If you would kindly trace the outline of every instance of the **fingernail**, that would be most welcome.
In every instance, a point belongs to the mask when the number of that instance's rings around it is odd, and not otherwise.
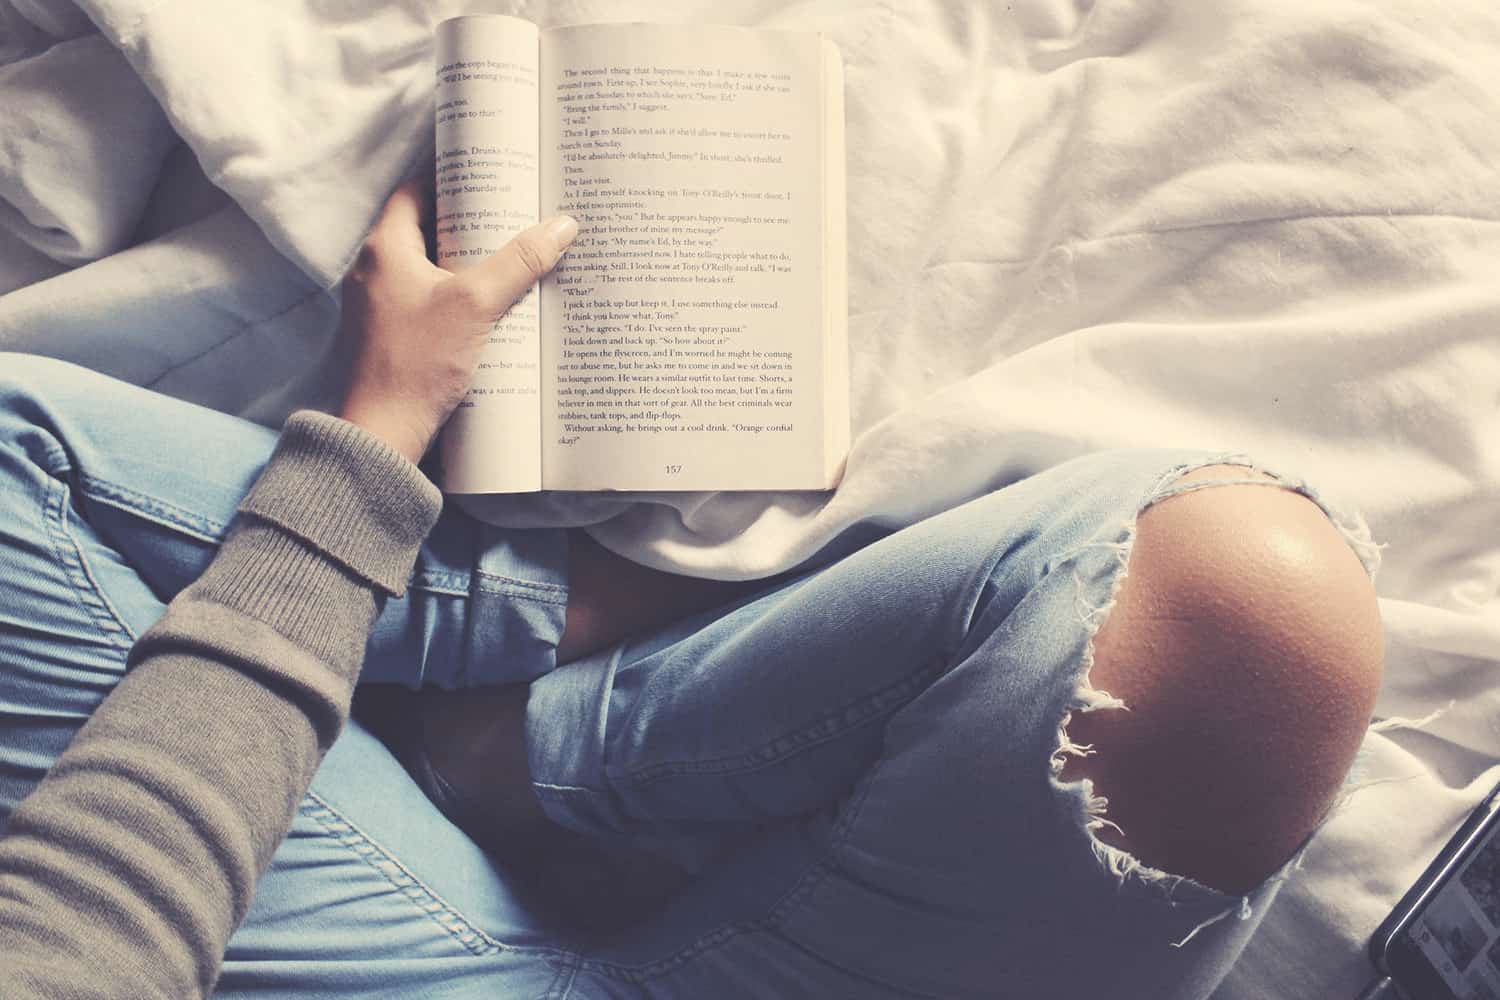
[[[555,244],[560,253],[572,244],[578,233],[578,223],[573,217],[566,215],[558,215],[548,220],[544,226],[544,232]]]

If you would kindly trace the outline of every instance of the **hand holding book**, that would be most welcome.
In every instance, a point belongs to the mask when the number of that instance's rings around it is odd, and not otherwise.
[[[350,378],[340,416],[380,437],[416,464],[470,385],[482,351],[496,322],[555,265],[579,231],[575,220],[563,215],[521,232],[498,251],[456,274],[435,266],[427,259],[422,223],[429,196],[414,178],[401,185],[391,196],[344,283],[340,338],[351,357]]]

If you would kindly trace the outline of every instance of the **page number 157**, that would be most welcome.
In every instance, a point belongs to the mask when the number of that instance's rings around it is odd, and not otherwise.
[[[672,475],[680,473],[683,468],[681,464],[669,464],[665,465],[665,474]]]

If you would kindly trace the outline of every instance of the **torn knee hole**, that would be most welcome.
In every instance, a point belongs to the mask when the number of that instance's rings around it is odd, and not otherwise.
[[[1117,548],[1119,561],[1106,602],[1083,615],[1091,633],[1071,709],[1059,728],[1052,770],[1058,782],[1076,782],[1082,821],[1098,841],[1131,854],[1108,856],[1114,866],[1146,865],[1184,875],[1225,892],[1243,892],[1255,887],[1293,855],[1333,800],[1364,732],[1378,687],[1381,647],[1378,612],[1363,564],[1315,502],[1292,490],[1182,489],[1279,479],[1238,466],[1216,464],[1183,475],[1158,491],[1171,503],[1147,506]]]
[[[1124,702],[1088,686],[1081,692],[1093,700],[1065,715],[1057,735],[1057,746],[1051,757],[1051,769],[1054,779],[1064,784],[1076,784],[1081,812],[1080,821],[1085,829],[1102,841],[1122,850],[1128,850],[1123,829],[1107,816],[1109,799],[1097,791],[1096,770],[1089,762],[1098,754],[1094,742],[1074,740],[1073,735],[1074,716],[1105,709],[1125,709]]]

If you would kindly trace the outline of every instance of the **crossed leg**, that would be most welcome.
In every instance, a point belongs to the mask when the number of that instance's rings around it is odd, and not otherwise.
[[[1247,892],[1276,870],[1313,831],[1335,796],[1366,730],[1381,678],[1384,645],[1373,587],[1360,561],[1318,505],[1267,476],[1230,464],[1188,472],[1181,483],[1237,482],[1173,495],[1143,511],[1115,604],[1095,635],[1090,681],[1129,709],[1078,712],[1068,723],[1068,736],[1086,755],[1069,758],[1059,776],[1064,780],[1088,779],[1109,804],[1099,837],[1157,869],[1181,873],[1228,893]],[[435,695],[435,758],[464,795],[487,805],[495,825],[514,834],[546,825],[546,815],[530,792],[524,728],[525,687]],[[559,661],[564,663],[738,595],[744,586],[684,578],[640,567],[585,541],[570,561],[571,592]]]

